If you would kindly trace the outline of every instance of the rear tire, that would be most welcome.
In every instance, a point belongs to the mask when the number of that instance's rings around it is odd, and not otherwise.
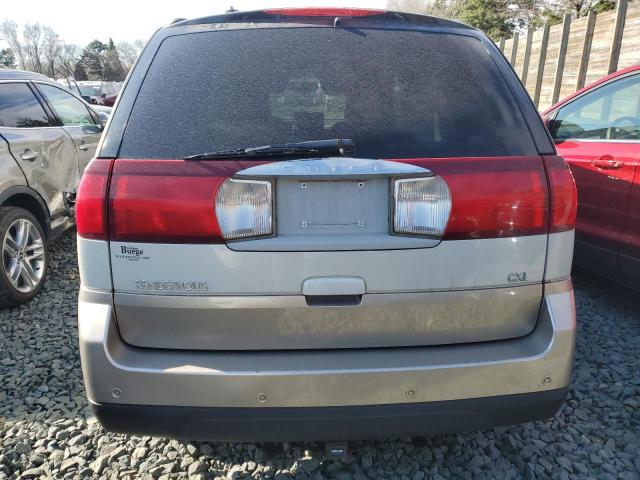
[[[45,280],[48,264],[48,250],[45,235],[42,227],[34,215],[22,208],[16,207],[1,207],[0,212],[0,308],[12,307],[26,303],[35,297],[41,289]]]

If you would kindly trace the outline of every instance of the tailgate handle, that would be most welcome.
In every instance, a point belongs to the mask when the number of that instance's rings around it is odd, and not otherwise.
[[[306,296],[305,298],[308,306],[315,307],[332,307],[355,306],[361,305],[362,295],[313,295],[311,296]]]
[[[346,295],[350,296],[357,295],[363,295],[365,292],[365,283],[363,279],[358,277],[317,277],[307,279],[303,282],[302,289],[303,296],[341,296]]]

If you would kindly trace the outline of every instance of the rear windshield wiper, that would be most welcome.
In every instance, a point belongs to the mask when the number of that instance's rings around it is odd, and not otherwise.
[[[243,158],[258,157],[291,156],[312,156],[351,155],[354,150],[354,142],[350,139],[329,139],[325,140],[319,140],[307,141],[277,145],[268,145],[222,151],[207,152],[184,157],[184,160],[198,160]]]

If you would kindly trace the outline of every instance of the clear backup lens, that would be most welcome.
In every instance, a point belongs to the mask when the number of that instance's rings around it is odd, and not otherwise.
[[[399,234],[418,235],[434,237],[441,237],[445,231],[451,210],[451,194],[447,184],[439,175],[434,177],[402,179],[395,180],[394,187],[395,210],[394,215],[394,232]]]
[[[216,196],[216,215],[223,237],[228,240],[270,235],[273,231],[272,212],[272,200],[271,183],[267,181],[255,181],[227,179],[220,188]]]

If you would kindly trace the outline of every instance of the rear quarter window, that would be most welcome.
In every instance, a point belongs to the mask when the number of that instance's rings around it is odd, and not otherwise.
[[[0,83],[0,127],[26,128],[43,127],[51,126],[48,116],[30,88],[26,83]]]
[[[356,145],[356,156],[371,158],[536,155],[536,148],[512,94],[483,44],[477,39],[461,35],[428,32],[368,29],[354,31],[336,28],[303,27],[220,31],[178,35],[166,38],[156,53],[138,93],[121,143],[120,156],[131,158],[181,158],[191,154],[261,145],[334,138],[352,138]]]

